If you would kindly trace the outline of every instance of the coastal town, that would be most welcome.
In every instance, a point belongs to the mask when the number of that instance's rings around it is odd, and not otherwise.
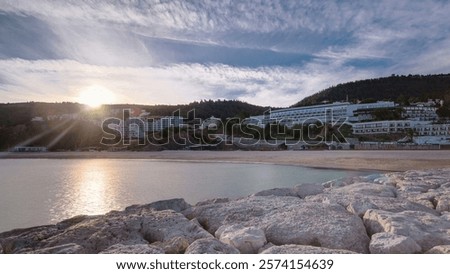
[[[110,108],[94,118],[87,112],[32,117],[31,122],[39,124],[48,121],[70,121],[83,120],[103,128],[103,135],[112,134],[120,141],[106,147],[93,146],[87,149],[99,150],[103,149],[116,150],[126,149],[133,144],[145,144],[149,137],[166,132],[167,143],[173,140],[178,144],[174,149],[192,149],[221,150],[226,143],[229,149],[268,150],[286,149],[291,150],[318,149],[360,149],[364,150],[383,149],[444,149],[450,147],[450,123],[447,117],[439,117],[438,110],[445,102],[440,99],[429,99],[424,102],[415,102],[406,106],[390,101],[362,102],[323,102],[323,104],[279,109],[267,109],[264,114],[240,118],[232,117],[221,119],[213,116],[203,119],[192,117],[184,117],[179,114],[168,116],[156,116],[142,108]],[[10,150],[17,152],[40,152],[49,150],[46,146],[30,146],[18,145]],[[175,135],[181,131],[190,132],[195,138],[188,138],[175,140]],[[209,141],[204,141],[206,135]]]

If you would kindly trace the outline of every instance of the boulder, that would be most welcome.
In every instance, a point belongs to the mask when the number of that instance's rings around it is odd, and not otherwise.
[[[426,254],[450,254],[450,245],[439,245],[441,246],[436,246],[427,251]]]
[[[422,251],[426,251],[437,245],[446,245],[450,244],[450,221],[443,217],[434,215],[426,212],[418,211],[390,212],[370,209],[365,214],[363,218],[368,233],[372,235],[376,233],[386,232],[411,238],[422,248]]]
[[[213,235],[221,225],[231,226],[237,224],[247,227],[255,227],[264,231],[267,241],[277,245],[292,244],[311,245],[337,249],[345,249],[361,253],[368,253],[369,238],[366,233],[365,228],[360,218],[348,212],[341,206],[334,204],[327,204],[307,202],[295,197],[263,196],[257,196],[244,198],[224,203],[193,207],[183,212],[189,219],[195,218]]]
[[[310,245],[335,249],[345,249],[360,253],[368,253],[368,247],[369,239],[360,218],[348,212],[341,206],[332,204],[328,205],[313,203],[305,203],[295,212],[289,215],[281,214],[275,220],[270,222],[265,230],[267,239],[275,245],[295,244],[302,245]]]
[[[62,221],[56,224],[56,227],[59,229],[65,229],[77,224],[81,222],[86,220],[95,218],[97,216],[79,215]]]
[[[434,179],[432,186],[422,186],[417,189],[412,186],[405,187],[401,187],[398,191],[400,197],[405,198],[411,201],[422,204],[434,209],[439,212],[450,211],[450,190],[447,186],[447,183],[443,183],[444,179],[439,185]],[[419,184],[423,184],[423,181],[419,181]]]
[[[264,190],[251,195],[252,196],[289,196],[298,197],[297,193],[291,188],[272,188],[274,189]]]
[[[421,193],[423,192],[410,192],[406,193],[402,192],[399,192],[399,196],[400,198],[409,200],[409,201],[423,205],[429,208],[434,210],[436,207],[435,203],[436,203],[435,199],[436,195],[435,193],[429,192]]]
[[[188,208],[192,206],[186,202],[185,203],[185,199],[177,198],[175,199],[163,200],[154,202],[149,204],[141,205],[136,205],[130,206],[125,209],[126,212],[133,213],[138,212],[144,209],[146,210],[151,209],[158,210],[156,211],[169,210],[173,210],[176,212],[180,212],[187,209]]]
[[[381,185],[373,183],[369,183],[363,182],[365,183],[355,183],[341,187],[327,188],[324,193],[331,193],[347,195],[375,196],[378,197],[389,197],[394,198],[397,196],[395,188],[391,186],[385,185]]]
[[[445,211],[450,212],[450,191],[447,191],[449,192],[445,195],[440,195],[436,197],[435,196],[436,206],[436,211],[440,212],[444,212]]]
[[[146,244],[125,245],[123,244],[118,244],[111,246],[99,253],[102,254],[164,254],[164,250],[162,248]]]
[[[431,189],[435,189],[439,188],[442,184],[448,183],[448,176],[450,169],[437,169],[435,170],[414,170],[398,173],[394,173],[386,174],[387,179],[391,184],[396,186],[398,192],[426,192]]]
[[[421,171],[419,170],[409,171],[401,173],[397,173],[387,174],[386,177],[389,182],[397,188],[397,192],[399,196],[424,205],[434,208],[439,212],[448,211],[449,207],[450,192],[448,178],[450,171],[450,169],[437,169],[435,170]]]
[[[3,254],[3,249],[1,243],[0,246],[0,254]]]
[[[380,208],[376,205],[376,202],[371,200],[371,199],[361,197],[361,199],[355,199],[349,203],[346,207],[347,210],[352,213],[362,218],[365,213],[368,209],[376,209]],[[343,203],[343,207],[344,206],[348,203]]]
[[[275,245],[269,242],[267,242],[264,246],[259,249],[258,252],[260,254],[264,252],[266,250],[274,246],[275,246]]]
[[[302,245],[284,245],[280,246],[273,246],[268,248],[261,252],[261,254],[356,254],[356,253],[348,250],[336,249],[332,249],[321,247]]]
[[[173,238],[180,237],[184,238],[189,244],[198,239],[213,236],[196,224],[186,219],[183,215],[172,210],[167,210],[157,211],[152,208],[141,207],[126,211],[113,211],[104,215],[86,218],[69,226],[65,225],[58,225],[42,227],[21,231],[0,240],[4,248],[9,253],[19,253],[33,251],[41,249],[52,250],[51,248],[71,244],[75,244],[83,248],[78,253],[98,253],[116,244],[136,245],[141,244],[147,244],[155,242],[169,243]]]
[[[297,196],[301,198],[305,198],[305,197],[319,194],[323,192],[324,191],[324,187],[320,184],[302,184],[295,186],[293,189]]]
[[[239,224],[229,226],[225,225],[220,227],[215,233],[216,238],[218,238],[221,242],[225,243],[234,247],[244,254],[255,254],[260,248],[264,246],[266,242],[266,238],[263,230],[259,228],[253,227],[245,227]]]
[[[362,188],[365,189],[360,192],[356,190],[359,184],[355,184],[351,186],[353,191],[347,193],[344,191],[347,187],[338,188],[339,190],[330,189],[326,192],[313,196],[306,197],[306,201],[330,204],[338,204],[346,208],[350,212],[361,217],[363,216],[368,209],[378,209],[393,212],[400,212],[409,210],[412,211],[423,211],[437,216],[440,214],[433,209],[424,205],[417,203],[405,198],[397,197],[389,197],[388,191],[382,192],[381,190],[382,196],[373,195],[379,192],[372,192],[372,195],[362,193],[369,192],[367,187]]]
[[[231,200],[228,198],[213,198],[215,199],[210,199],[203,201],[197,203],[196,206],[199,206],[211,204],[215,204],[228,202]]]
[[[163,249],[165,254],[180,254],[184,253],[186,249],[189,245],[190,243],[186,238],[182,237],[176,237],[164,242],[156,242],[151,245],[159,247]]]
[[[371,254],[410,254],[417,253],[421,252],[421,248],[412,238],[400,235],[389,233],[375,233],[372,237],[369,247]]]
[[[17,253],[22,250],[32,251],[34,248],[38,246],[40,242],[61,232],[58,228],[58,225],[46,225],[48,226],[43,226],[27,228],[23,229],[16,229],[11,231],[0,233],[0,244],[5,254],[12,254]]]
[[[83,253],[84,250],[82,246],[76,244],[70,243],[71,244],[66,244],[64,245],[46,248],[44,248],[28,252],[26,253],[35,254],[78,254]]]
[[[323,192],[324,191],[324,187],[320,184],[301,184],[291,188],[275,188],[258,192],[252,195],[253,196],[290,196],[295,197],[304,198],[308,196],[319,194]]]
[[[195,241],[187,248],[185,253],[188,254],[240,254],[239,250],[234,247],[224,243],[214,238],[204,238]]]
[[[377,174],[373,174],[371,175],[363,176],[359,176],[342,179],[337,179],[326,182],[322,184],[325,189],[341,187],[354,184],[357,183],[365,183],[367,182],[372,183],[376,182],[377,184],[381,184],[380,181],[384,181],[383,179],[383,175]]]
[[[165,242],[175,237],[181,237],[185,239],[190,243],[201,238],[212,237],[212,235],[199,226],[194,222],[192,222],[185,218],[182,214],[171,211],[159,211],[151,213],[142,223],[141,229],[139,231],[144,237],[144,239],[151,243],[156,241]]]

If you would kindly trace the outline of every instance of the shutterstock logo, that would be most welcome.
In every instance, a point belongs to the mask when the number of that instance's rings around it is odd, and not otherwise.
[[[333,117],[332,109],[325,119],[310,118],[301,121],[284,118],[270,118],[270,114],[262,118],[248,118],[242,119],[238,117],[228,118],[224,120],[212,117],[206,119],[196,118],[194,109],[188,112],[186,118],[181,116],[179,109],[170,116],[158,117],[132,117],[130,109],[125,109],[121,118],[113,117],[105,119],[102,123],[103,136],[100,144],[108,146],[151,145],[160,146],[171,144],[184,147],[200,146],[235,145],[239,147],[266,146],[292,146],[299,145],[312,146],[349,144],[342,131],[343,127],[350,125],[345,117]]]

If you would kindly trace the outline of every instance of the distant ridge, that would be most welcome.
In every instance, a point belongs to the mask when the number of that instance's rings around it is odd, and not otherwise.
[[[106,108],[133,108],[135,107],[144,109],[152,114],[150,115],[165,116],[173,115],[172,114],[179,109],[181,116],[186,117],[188,112],[195,109],[196,118],[206,119],[212,116],[222,119],[238,117],[241,118],[245,118],[254,115],[259,115],[271,107],[266,107],[254,105],[237,100],[202,100],[200,101],[195,101],[189,104],[169,105],[126,105],[122,104],[116,105],[110,105]]]
[[[144,110],[155,116],[171,116],[175,111],[179,110],[181,116],[185,117],[188,112],[195,109],[196,118],[200,118],[204,119],[212,116],[223,119],[235,117],[245,118],[252,115],[259,115],[269,108],[250,104],[236,100],[203,100],[199,102],[195,101],[189,104],[169,105],[154,105],[132,104],[124,104],[106,105],[102,107],[105,109],[121,109]],[[84,106],[78,103],[65,102],[59,103],[28,102],[26,103],[14,103],[0,104],[0,128],[28,123],[33,117],[38,116],[57,115],[69,113],[76,113],[83,110]]]
[[[294,107],[320,104],[326,101],[330,102],[343,101],[348,100],[354,102],[358,100],[390,100],[402,103],[408,101],[425,101],[429,98],[438,99],[443,99],[448,103],[450,100],[450,74],[440,74],[436,75],[411,75],[405,76],[393,75],[389,77],[363,80],[345,83],[330,87],[306,98],[291,106]]]

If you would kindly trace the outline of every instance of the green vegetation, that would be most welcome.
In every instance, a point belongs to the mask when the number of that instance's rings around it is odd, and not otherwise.
[[[438,99],[443,99],[450,104],[450,74],[440,74],[438,75],[413,75],[403,76],[393,75],[389,77],[374,79],[363,80],[341,84],[326,89],[306,98],[292,106],[293,107],[312,105],[316,104],[320,104],[325,101],[333,102],[338,101],[345,101],[348,95],[349,101],[354,102],[360,100],[364,102],[368,102],[380,100],[388,100],[395,101],[402,105],[407,105],[412,102],[425,101],[429,98]]]
[[[18,145],[39,146],[47,146],[51,143],[50,150],[74,150],[87,149],[91,147],[100,147],[100,141],[103,133],[98,124],[105,118],[113,114],[113,110],[120,110],[114,115],[122,119],[122,109],[131,109],[135,111],[135,115],[139,114],[143,109],[153,116],[171,116],[176,112],[183,117],[204,119],[214,116],[223,120],[229,117],[236,117],[241,119],[264,112],[267,108],[233,100],[208,100],[182,105],[158,105],[154,106],[142,105],[108,105],[96,110],[87,110],[85,106],[77,103],[39,103],[35,102],[21,103],[0,104],[0,150],[6,150]],[[178,137],[178,131],[170,133],[166,130],[159,135],[151,136],[164,142],[168,134],[176,133]],[[199,139],[182,131],[180,136],[186,138],[194,143]],[[79,114],[77,119],[66,118],[60,119],[63,114]],[[163,147],[169,149],[178,149],[182,146],[170,143]],[[42,121],[32,122],[33,117],[41,117]],[[206,143],[214,141],[206,139]]]
[[[70,103],[66,102],[60,103],[49,103],[31,102],[26,103],[16,103],[0,104],[0,128],[5,127],[14,126],[28,123],[32,118],[37,116],[46,117],[49,115],[59,115],[71,113],[77,113],[81,111],[84,107],[83,105],[76,103]]]
[[[445,100],[445,102],[443,106],[439,108],[436,112],[437,113],[439,117],[450,117],[450,98],[449,100]]]
[[[48,148],[55,151],[60,150],[74,150],[92,147],[98,147],[103,133],[100,127],[90,122],[80,120],[61,122],[50,121],[38,123],[30,122],[9,127],[0,128],[0,150],[4,150],[12,148],[17,145],[38,146],[51,146]]]
[[[379,109],[375,109],[370,113],[373,115],[374,119],[374,121],[393,120],[402,120],[402,109],[400,108],[377,108]]]
[[[107,109],[138,109],[145,110],[153,116],[169,116],[178,111],[181,116],[191,119],[194,117],[192,110],[195,110],[195,114],[195,118],[205,119],[213,116],[224,121],[227,118],[232,118],[237,117],[243,119],[255,115],[259,115],[268,109],[269,107],[258,106],[235,100],[203,100],[199,102],[193,102],[189,104],[171,105],[111,105],[104,107]]]

